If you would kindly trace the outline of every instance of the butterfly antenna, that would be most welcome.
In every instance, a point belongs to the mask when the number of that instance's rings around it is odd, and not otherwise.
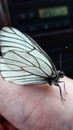
[[[60,53],[60,70],[62,70],[62,53]]]
[[[63,72],[63,76],[64,74],[64,73],[62,70],[62,53],[60,53],[60,68],[61,72]],[[66,82],[62,81],[64,84],[64,90],[67,96],[67,92],[65,87],[65,83]],[[61,89],[60,91],[61,99],[62,99]]]

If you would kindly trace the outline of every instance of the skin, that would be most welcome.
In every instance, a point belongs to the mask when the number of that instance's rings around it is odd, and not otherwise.
[[[67,95],[64,90],[63,83],[60,84],[62,89],[62,94],[65,101],[61,101],[61,99],[58,87],[53,85],[51,86],[48,84],[41,85],[23,86],[13,84],[5,81],[0,77],[0,115],[1,113],[0,120],[0,130],[4,130],[5,125],[7,125],[7,129],[10,130],[16,130],[16,128],[20,130],[73,130],[73,80],[67,77],[65,77],[61,79],[60,80],[65,82],[65,86],[67,93]],[[4,119],[4,123],[3,125],[3,121]]]

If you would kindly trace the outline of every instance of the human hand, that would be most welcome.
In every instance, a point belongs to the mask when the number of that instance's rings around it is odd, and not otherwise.
[[[66,90],[68,94],[66,96],[66,92],[65,94],[63,86],[64,85],[60,84],[62,87],[62,92],[63,96],[66,100],[62,103],[58,87],[56,86],[50,86],[47,84],[41,85],[23,86],[13,84],[5,81],[0,77],[0,111],[1,115],[17,128],[20,130],[73,130],[73,80],[69,79],[70,78],[65,77],[62,79],[61,80],[65,82],[65,84]],[[15,128],[11,129],[14,130],[14,129]]]

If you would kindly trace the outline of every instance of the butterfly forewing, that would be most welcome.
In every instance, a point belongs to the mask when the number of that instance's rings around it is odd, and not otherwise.
[[[21,32],[14,28],[4,27],[0,32],[0,44],[1,48],[2,56],[0,59],[0,70],[1,74],[4,79],[13,83],[22,85],[35,84],[47,83],[48,81],[47,79],[53,75],[55,75],[56,71],[56,70],[55,66],[50,58],[38,44],[30,37],[26,34],[21,33]]]

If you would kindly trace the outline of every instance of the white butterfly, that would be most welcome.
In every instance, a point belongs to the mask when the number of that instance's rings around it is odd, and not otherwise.
[[[59,82],[59,78],[62,78],[64,75],[62,71],[57,71],[55,66],[54,64],[48,55],[44,51],[32,38],[27,35],[22,33],[16,29],[11,27],[3,27],[1,31],[0,32],[0,41],[1,51],[2,55],[0,59],[0,71],[1,75],[4,79],[13,83],[22,85],[39,84],[47,83],[51,84],[54,83],[55,85],[59,87],[60,91],[61,98],[62,98],[62,94],[61,89],[58,83]]]

